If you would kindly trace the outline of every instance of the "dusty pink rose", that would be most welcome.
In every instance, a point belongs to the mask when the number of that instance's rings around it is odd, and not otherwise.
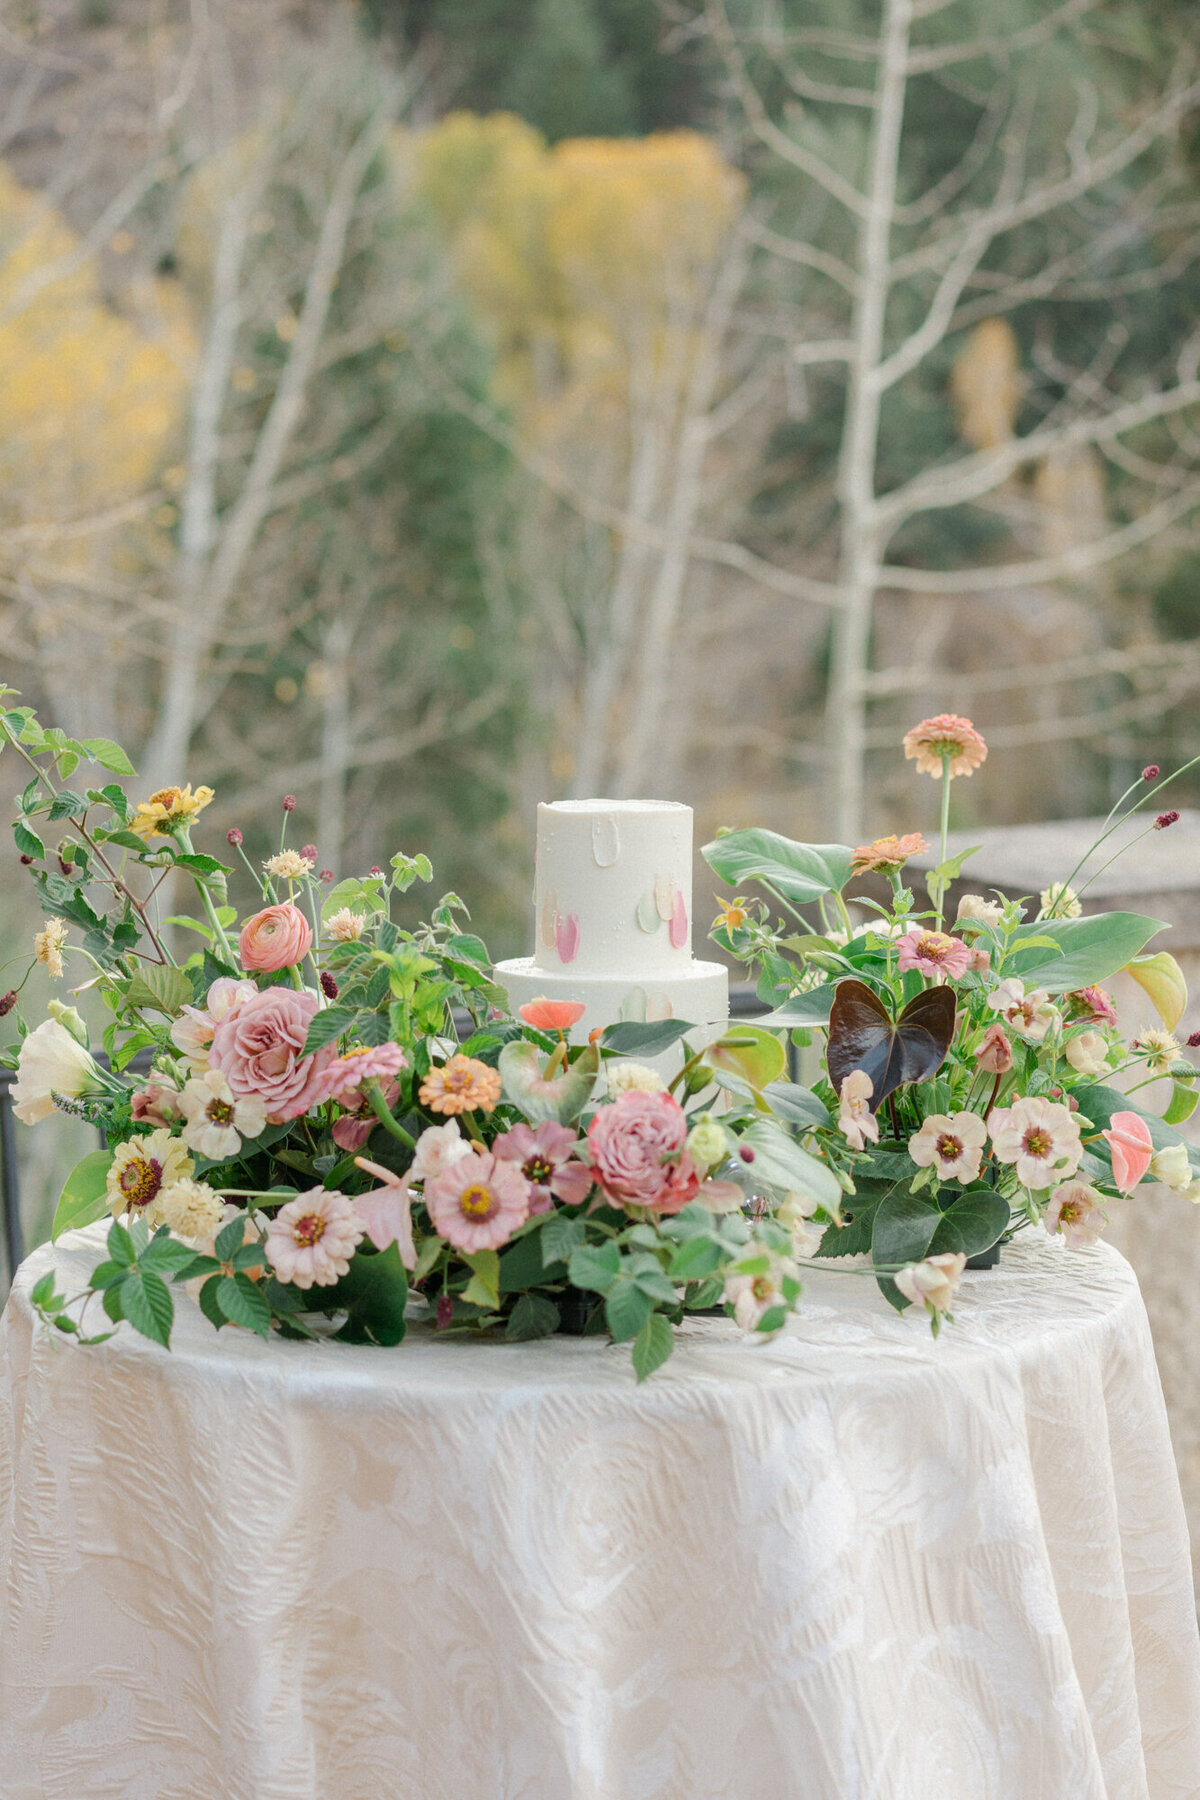
[[[699,1173],[683,1149],[687,1133],[687,1120],[679,1103],[668,1093],[629,1090],[595,1113],[588,1130],[588,1144],[593,1173],[610,1198],[622,1205],[649,1208],[661,1213],[677,1213],[695,1196],[699,1183]]]
[[[520,1123],[496,1139],[492,1149],[497,1157],[519,1165],[532,1190],[530,1215],[550,1210],[553,1196],[573,1206],[586,1199],[593,1185],[593,1173],[585,1164],[571,1157],[577,1137],[573,1130],[552,1121],[543,1121],[534,1131],[526,1123]]]
[[[267,1108],[268,1122],[279,1123],[299,1116],[325,1098],[325,1073],[336,1052],[331,1044],[300,1060],[309,1026],[320,1005],[314,992],[277,986],[256,994],[216,1023],[210,1055],[210,1066],[224,1073],[235,1097],[259,1097]]]
[[[274,972],[299,964],[312,947],[312,932],[307,920],[299,908],[289,902],[268,906],[245,922],[241,930],[239,940],[239,954],[243,968],[263,972]]]

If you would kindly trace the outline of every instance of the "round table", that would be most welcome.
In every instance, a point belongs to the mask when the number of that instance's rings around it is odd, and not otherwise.
[[[1145,1313],[1132,1270],[1106,1245],[1076,1254],[1030,1231],[994,1270],[965,1276],[954,1323],[935,1344],[922,1319],[896,1316],[861,1273],[813,1271],[795,1324],[774,1342],[746,1342],[728,1320],[692,1322],[669,1366],[638,1388],[624,1347],[564,1337],[524,1345],[439,1339],[418,1325],[400,1350],[292,1343],[213,1329],[182,1295],[170,1354],[123,1329],[104,1347],[83,1351],[33,1323],[27,1292],[52,1264],[70,1289],[96,1257],[97,1228],[35,1252],[17,1276],[0,1343],[0,1787],[7,1800],[921,1800],[1194,1800],[1200,1792],[1200,1657],[1183,1512]]]

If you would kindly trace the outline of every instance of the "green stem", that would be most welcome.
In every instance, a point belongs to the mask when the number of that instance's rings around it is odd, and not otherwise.
[[[947,857],[951,780],[950,768],[951,758],[948,752],[944,752],[941,757],[942,765],[942,787],[940,833],[940,849],[939,866],[945,864]],[[942,885],[939,889],[939,895],[936,910],[935,930],[941,931],[942,926],[946,888]]]
[[[394,1118],[387,1104],[378,1080],[373,1080],[365,1084],[365,1094],[372,1111],[387,1131],[410,1150],[415,1150],[415,1140]]]

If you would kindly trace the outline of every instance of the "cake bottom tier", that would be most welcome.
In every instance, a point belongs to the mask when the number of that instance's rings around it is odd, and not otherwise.
[[[572,1043],[586,1043],[590,1031],[623,1021],[652,1021],[676,1018],[698,1027],[718,1028],[697,1033],[697,1042],[708,1042],[728,1020],[728,972],[722,965],[696,961],[689,971],[658,979],[644,977],[573,975],[569,969],[551,972],[537,967],[532,957],[499,962],[494,968],[495,980],[507,989],[511,1009],[515,1014],[522,1005],[539,998],[582,1002],[586,1010],[569,1035]]]

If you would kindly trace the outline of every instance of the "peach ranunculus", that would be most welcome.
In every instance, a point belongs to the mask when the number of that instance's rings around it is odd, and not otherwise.
[[[987,1139],[987,1127],[981,1116],[968,1110],[952,1115],[929,1115],[908,1142],[909,1155],[918,1167],[934,1167],[939,1183],[955,1179],[965,1183],[973,1181],[978,1177],[983,1149]]]
[[[1111,1147],[1114,1182],[1122,1193],[1128,1193],[1139,1184],[1148,1171],[1154,1154],[1154,1145],[1148,1125],[1140,1115],[1130,1111],[1118,1111],[1110,1116],[1109,1127],[1100,1133]]]
[[[275,972],[299,964],[312,947],[312,932],[308,921],[298,907],[288,901],[264,908],[244,923],[239,936],[239,954],[243,968],[265,973]]]
[[[948,758],[948,772],[951,778],[971,774],[987,757],[987,744],[968,718],[952,714],[942,714],[923,720],[904,735],[903,746],[906,759],[916,759],[918,773],[926,773],[936,778],[942,777],[943,759]]]
[[[210,1052],[210,1066],[224,1073],[235,1097],[258,1097],[265,1103],[269,1123],[279,1123],[298,1117],[325,1099],[325,1073],[335,1054],[335,1045],[325,1045],[307,1057],[301,1056],[311,1021],[319,1009],[318,996],[310,990],[297,991],[284,985],[266,989],[232,1010],[217,1024]]]
[[[898,836],[893,834],[878,838],[868,845],[858,847],[854,852],[851,866],[854,873],[873,871],[895,874],[909,859],[928,851],[928,843],[918,832]]]
[[[838,1125],[850,1148],[857,1151],[863,1150],[868,1139],[876,1144],[879,1140],[879,1125],[868,1104],[875,1088],[872,1079],[863,1069],[855,1069],[844,1077],[839,1090],[840,1109]]]

